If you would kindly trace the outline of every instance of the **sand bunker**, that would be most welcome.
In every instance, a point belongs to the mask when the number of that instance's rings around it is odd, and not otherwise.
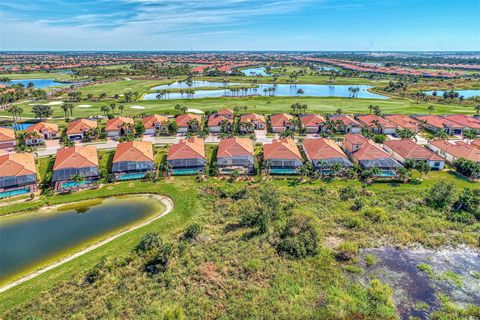
[[[81,104],[83,105],[78,105],[75,107],[82,108],[90,108],[93,106],[91,105]]]
[[[129,108],[134,109],[145,109],[145,107],[141,106],[132,106]]]
[[[201,110],[197,109],[189,109],[191,108],[187,109],[187,112],[192,113],[199,114],[203,114],[205,113]]]

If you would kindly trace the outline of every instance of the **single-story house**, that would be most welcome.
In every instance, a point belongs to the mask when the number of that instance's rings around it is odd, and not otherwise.
[[[229,174],[235,171],[241,174],[252,174],[254,170],[254,150],[253,141],[249,138],[231,137],[233,138],[222,139],[219,144],[217,155],[217,168],[220,174]]]
[[[299,174],[299,169],[303,164],[303,160],[297,145],[293,139],[289,138],[283,138],[281,139],[273,139],[271,144],[264,144],[263,148],[264,150],[264,164],[270,174]]]
[[[463,126],[449,120],[440,116],[434,115],[418,115],[414,117],[421,122],[423,122],[426,128],[432,132],[436,132],[443,129],[447,134],[452,135],[458,135],[462,134]]]
[[[128,134],[133,131],[134,124],[135,124],[133,119],[128,117],[118,116],[115,117],[111,119],[110,119],[106,122],[105,129],[105,133],[106,131],[108,137],[117,137],[122,136]]]
[[[30,153],[11,153],[9,154],[0,155],[0,199],[13,196],[29,193],[37,190],[37,174],[34,156]]]
[[[466,115],[462,114],[455,114],[453,115],[448,115],[444,116],[444,118],[463,127],[465,129],[474,129],[478,131],[476,132],[480,132],[480,119],[477,119],[471,116]]]
[[[303,140],[303,148],[306,156],[309,161],[311,161],[315,170],[322,174],[331,174],[331,166],[337,163],[341,165],[344,170],[352,166],[352,164],[347,156],[336,142],[330,139],[319,138],[317,139],[307,139]]]
[[[205,149],[204,140],[197,137],[193,137],[181,140],[177,143],[170,146],[167,157],[167,163],[173,175],[180,175],[197,174],[204,171],[206,163]]]
[[[265,116],[254,113],[250,113],[248,114],[244,114],[240,116],[240,130],[243,132],[251,132],[254,130],[264,130],[266,127]],[[241,124],[249,123],[253,124],[252,129],[247,128],[249,127]]]
[[[84,139],[86,136],[87,132],[98,127],[98,125],[97,121],[93,120],[85,119],[78,119],[72,121],[68,123],[67,127],[66,134],[70,141],[71,140]]]
[[[336,129],[338,132],[349,133],[360,133],[362,127],[360,123],[350,116],[348,115],[332,115],[329,117],[329,121],[333,121],[337,122],[337,126]]]
[[[406,160],[418,161],[422,161],[427,162],[430,168],[440,170],[444,168],[445,163],[444,159],[437,155],[437,154],[426,148],[417,144],[413,141],[409,139],[403,139],[401,140],[392,140],[386,141],[383,145],[384,150],[393,156],[393,158],[400,162],[400,163],[404,164]]]
[[[368,127],[372,133],[383,134],[394,134],[396,130],[396,125],[376,115],[369,114],[367,115],[363,115],[357,116],[357,120],[365,127]]]
[[[475,147],[480,148],[480,139],[475,139],[471,141],[471,145]]]
[[[407,115],[399,114],[393,114],[389,115],[384,115],[384,118],[395,125],[397,129],[408,129],[412,131],[413,132],[418,132],[420,128],[419,123],[417,120]]]
[[[295,123],[294,122],[295,117],[289,114],[285,113],[282,113],[278,114],[274,114],[270,116],[270,123],[272,132],[276,133],[280,133],[285,131],[288,130],[296,130],[297,128]]]
[[[373,142],[359,134],[345,134],[344,149],[347,155],[349,155],[353,162],[357,163],[364,169],[368,169],[379,168],[381,171],[378,177],[396,177],[396,172],[402,165]]]
[[[156,131],[162,131],[166,130],[165,126],[166,126],[168,122],[168,118],[166,116],[155,114],[144,117],[142,120],[142,123],[145,129],[145,130],[144,134],[149,135],[155,134]]]
[[[52,180],[55,184],[55,190],[60,191],[66,191],[89,187],[97,180],[99,176],[98,163],[97,148],[93,146],[74,146],[72,147],[66,147],[59,149],[54,163]]]
[[[233,123],[233,120],[222,115],[216,114],[212,114],[208,119],[208,125],[207,123],[210,132],[213,133],[220,133],[222,130],[222,126],[223,124],[225,131],[230,131]]]
[[[474,145],[463,142],[464,141],[451,142],[443,140],[436,140],[429,142],[427,146],[434,152],[446,159],[450,163],[460,158],[462,158],[476,162],[480,163],[480,149]]]
[[[220,116],[222,116],[228,119],[233,120],[234,116],[234,111],[230,109],[220,109],[216,114]]]
[[[325,120],[322,116],[315,114],[308,114],[300,116],[300,121],[302,124],[303,129],[305,129],[306,133],[317,133],[321,131],[322,127],[322,126],[325,122]]]
[[[202,116],[194,114],[186,113],[188,114],[182,114],[177,116],[175,120],[178,128],[178,133],[196,132],[197,131],[201,129],[202,123]]]
[[[127,180],[144,178],[146,173],[154,170],[154,157],[153,146],[151,142],[141,141],[131,141],[127,142],[119,143],[113,158],[112,172],[118,180]]]
[[[26,140],[26,145],[33,145],[44,144],[45,140],[49,140],[59,138],[59,134],[58,125],[50,123],[43,122],[39,122],[26,128],[26,133],[33,133],[34,136]]]
[[[0,127],[0,149],[10,149],[15,147],[16,143],[16,139],[15,134],[13,129],[9,128]]]

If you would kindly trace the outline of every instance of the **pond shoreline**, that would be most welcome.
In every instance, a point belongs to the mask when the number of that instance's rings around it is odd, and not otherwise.
[[[135,195],[152,196],[165,206],[163,211],[153,215],[150,219],[145,220],[139,224],[129,227],[124,230],[112,235],[105,239],[92,244],[79,251],[73,253],[41,268],[7,284],[0,287],[0,294],[12,288],[36,277],[59,266],[77,258],[102,246],[132,231],[139,229],[168,214],[173,210],[174,206],[173,200],[166,196],[155,194],[142,193]],[[69,202],[65,203],[41,207],[41,210],[54,209],[66,204]],[[68,204],[74,203],[73,201]]]

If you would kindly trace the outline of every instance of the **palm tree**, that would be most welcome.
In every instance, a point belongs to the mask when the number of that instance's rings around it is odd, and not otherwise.
[[[372,109],[373,111],[374,107],[373,105],[369,105],[369,108],[368,106],[370,113],[371,115],[372,113]]]
[[[476,112],[477,117],[480,113],[480,105],[477,105],[473,108],[477,111]]]
[[[304,94],[304,90],[300,88],[297,90],[297,95],[299,96]]]
[[[330,169],[331,171],[333,176],[336,176],[342,169],[342,165],[340,163],[336,162],[331,166],[330,165]]]
[[[65,119],[67,117],[67,113],[69,109],[68,104],[63,104],[61,107],[61,108],[64,112]]]
[[[70,103],[69,105],[68,103],[69,113],[70,111],[70,116],[74,117],[73,116],[73,110],[75,107],[74,105]]]
[[[115,114],[116,104],[115,103],[111,103],[110,106],[111,109],[113,114]]]
[[[123,109],[124,111],[125,107],[124,105],[119,105],[119,109],[121,114],[123,114]]]
[[[428,109],[430,116],[435,109],[435,106],[431,105],[426,109]]]

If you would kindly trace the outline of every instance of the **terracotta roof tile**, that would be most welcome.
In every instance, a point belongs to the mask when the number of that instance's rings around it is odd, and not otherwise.
[[[461,142],[450,142],[443,140],[437,140],[430,142],[430,144],[452,155],[457,158],[464,158],[476,162],[480,162],[480,149],[475,146]]]
[[[16,141],[14,130],[10,128],[8,128],[0,127],[0,142]]]
[[[40,122],[33,125],[32,125],[26,129],[26,132],[31,132],[42,133],[46,130],[48,132],[54,132],[58,133],[58,126],[57,124],[42,122]]]
[[[54,170],[70,168],[82,168],[87,167],[98,166],[97,148],[93,146],[74,146],[72,147],[66,147],[58,150],[53,169]]]
[[[139,141],[131,141],[129,142],[125,142],[118,144],[113,160],[113,163],[128,161],[131,162],[139,162],[154,161],[153,146],[151,142]]]
[[[428,124],[439,129],[443,129],[446,127],[458,128],[462,127],[460,125],[442,117],[435,115],[425,115],[423,116],[416,116],[416,120],[417,119],[421,121],[425,121]]]
[[[273,127],[282,127],[286,126],[286,124],[291,122],[294,118],[292,115],[284,113],[279,113],[281,114],[275,114],[270,116],[270,120],[272,128]]]
[[[218,152],[217,153],[217,157],[228,157],[245,156],[249,156],[254,154],[253,140],[247,138],[231,137],[233,138],[222,139],[219,144]]]
[[[309,115],[304,115],[300,117],[300,121],[302,122],[303,127],[317,127],[323,123],[325,122],[325,120],[322,116],[315,114],[307,114]]]
[[[250,114],[243,114],[240,118],[240,122],[261,122],[265,123],[265,117],[262,115],[257,114],[253,113],[248,113]]]
[[[316,139],[306,139],[303,141],[303,145],[306,155],[309,160],[323,160],[335,158],[343,158],[348,160],[347,156],[341,149],[333,140],[321,138]]]
[[[283,138],[281,139],[274,139],[271,144],[264,144],[263,149],[264,147],[264,160],[279,159],[283,159],[302,160],[302,157],[298,148],[294,140],[290,138]]]
[[[196,119],[201,125],[202,119],[201,115],[191,114],[186,113],[188,114],[182,114],[178,116],[177,116],[175,120],[179,128],[180,127],[187,127],[189,122],[194,119]]]
[[[440,156],[428,149],[417,144],[411,140],[407,139],[401,140],[390,140],[385,142],[384,144],[395,152],[403,158],[405,159],[420,160],[435,160],[433,161],[444,160]]]
[[[91,129],[99,127],[97,121],[85,119],[78,119],[68,123],[66,134],[78,134]]]
[[[418,130],[419,126],[419,122],[413,118],[412,118],[407,115],[397,114],[393,114],[395,115],[386,115],[383,117],[401,129],[409,129],[414,132]]]
[[[331,120],[340,121],[346,126],[352,125],[355,126],[361,126],[359,125],[361,124],[351,117],[347,115],[334,115],[330,117]]]
[[[168,121],[168,118],[165,116],[160,115],[156,114],[152,114],[154,115],[147,116],[142,119],[142,124],[144,125],[145,129],[149,129],[154,128],[156,123],[160,124]]]
[[[221,115],[213,114],[215,115],[211,115],[208,120],[208,126],[220,126],[223,121],[225,121],[232,124],[233,120],[225,117]]]
[[[12,153],[8,154],[0,155],[0,177],[22,176],[27,175],[36,174],[36,167],[34,158],[33,154],[29,153]]]
[[[107,121],[105,127],[105,131],[116,131],[128,124],[130,125],[134,125],[134,120],[131,118],[119,116],[117,116]]]
[[[204,140],[196,137],[190,137],[192,138],[184,139],[180,140],[178,144],[172,144],[169,149],[167,157],[167,160],[184,159],[200,158],[205,159],[205,151]]]
[[[395,128],[395,125],[392,123],[376,115],[370,114],[372,115],[362,115],[357,117],[358,120],[365,125],[371,127],[375,127],[375,122],[377,122],[384,128]]]
[[[454,115],[448,115],[444,117],[444,118],[461,126],[465,128],[480,130],[480,120],[475,118],[471,116],[460,114],[456,114]]]

